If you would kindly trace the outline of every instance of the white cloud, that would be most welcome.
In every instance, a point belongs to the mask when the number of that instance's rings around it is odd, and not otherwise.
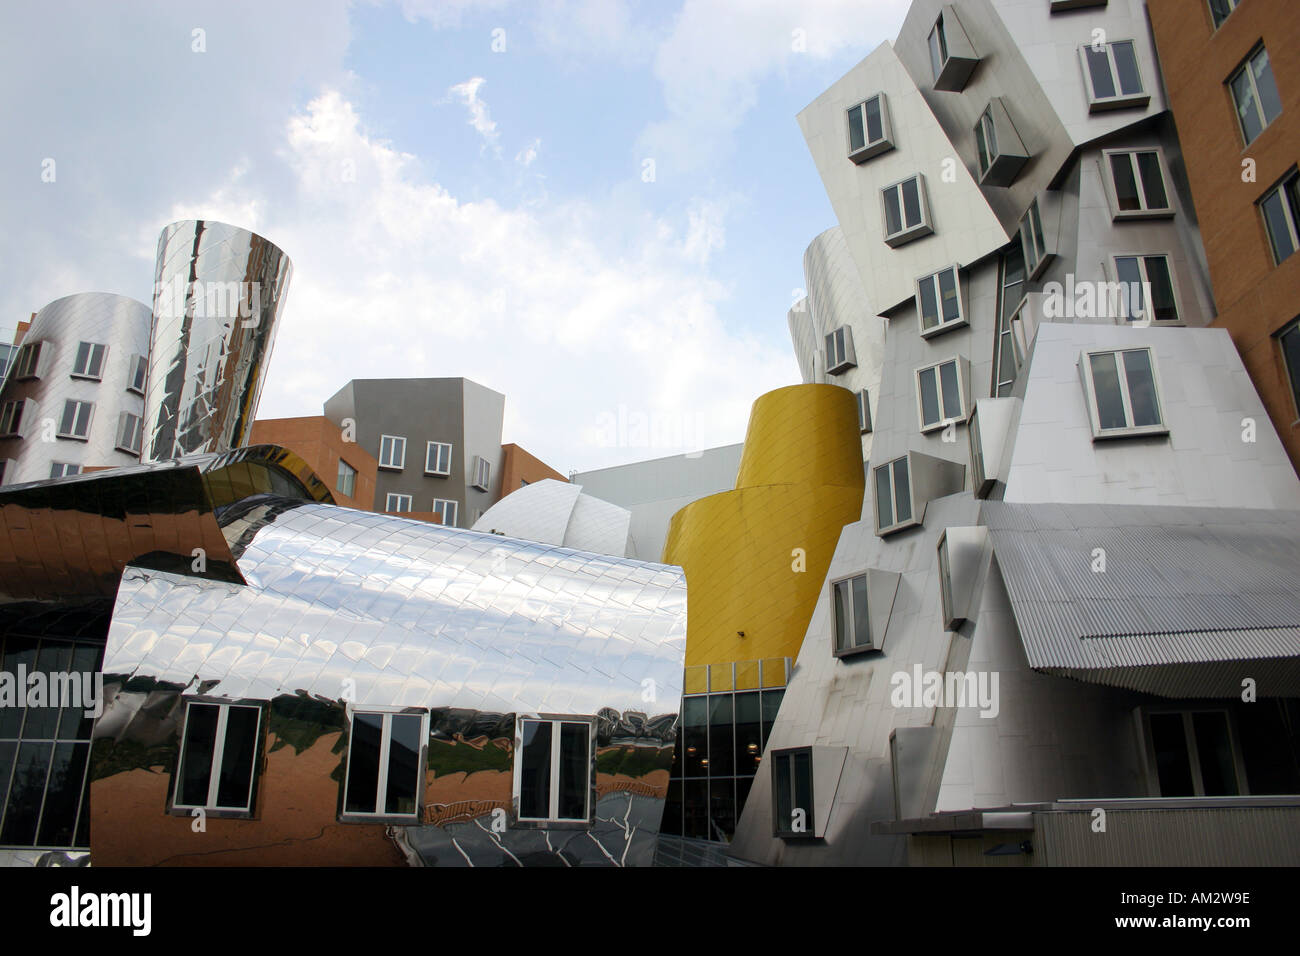
[[[461,101],[466,107],[469,114],[468,123],[485,139],[485,144],[499,151],[499,132],[496,122],[491,119],[488,106],[477,94],[486,81],[483,77],[474,77],[461,83],[453,85],[448,91],[449,95]]]
[[[534,138],[528,145],[515,156],[515,162],[525,167],[530,166],[536,159],[539,153],[541,142],[540,138]]]

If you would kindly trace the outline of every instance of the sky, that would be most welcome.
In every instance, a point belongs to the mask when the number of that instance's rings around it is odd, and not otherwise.
[[[900,27],[907,0],[399,0],[223,0],[213,3],[49,0],[0,9],[0,335],[58,297],[78,292],[111,291],[151,303],[157,238],[163,226],[178,219],[209,218],[253,229],[286,251],[294,268],[257,417],[319,415],[324,401],[352,378],[464,376],[507,396],[503,441],[516,442],[560,471],[585,470],[742,441],[752,401],[767,390],[800,382],[785,317],[803,289],[802,250],[835,221],[794,115]]]

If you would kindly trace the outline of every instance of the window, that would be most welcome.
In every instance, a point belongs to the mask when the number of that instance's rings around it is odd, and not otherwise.
[[[352,717],[344,792],[344,817],[369,818],[379,817],[402,818],[402,822],[418,821],[423,790],[425,754],[427,738],[427,713],[386,713],[357,711]]]
[[[1020,239],[1026,276],[1030,279],[1035,279],[1041,274],[1052,257],[1048,250],[1040,209],[1039,201],[1035,198],[1020,223]]]
[[[882,534],[916,524],[913,513],[909,476],[909,458],[905,455],[897,459],[874,468],[877,534]]]
[[[771,754],[772,768],[773,816],[774,834],[780,837],[810,837],[814,835],[812,753],[811,748],[804,748],[775,751]]]
[[[1012,321],[1024,298],[1025,268],[1023,245],[1015,242],[1002,255],[1000,265],[998,319],[994,354],[993,397],[1008,396],[1011,392],[1021,363],[1012,329]]]
[[[1153,353],[1149,347],[1124,350],[1083,353],[1081,365],[1094,438],[1150,434],[1164,434],[1169,431],[1163,422]]]
[[[872,425],[869,390],[863,389],[857,393],[858,420],[860,433],[864,434],[872,432]]]
[[[947,530],[940,537],[937,547],[937,553],[940,583],[942,619],[946,630],[955,630],[957,625],[962,623],[955,618],[951,576],[951,568],[947,544]]]
[[[143,395],[145,390],[147,367],[147,356],[137,354],[132,356],[130,363],[130,384],[127,386],[127,390]]]
[[[856,366],[856,355],[854,349],[851,328],[847,326],[841,326],[825,336],[826,354],[826,364],[827,372],[831,374],[837,374]]]
[[[985,497],[991,489],[995,481],[989,481],[986,468],[979,422],[979,408],[978,403],[969,417],[967,430],[968,436],[972,494],[979,499]]]
[[[202,808],[208,810],[250,813],[254,805],[254,785],[261,735],[262,707],[192,701],[187,705],[181,750],[174,782],[172,807],[178,809]]]
[[[452,445],[448,443],[435,442],[429,441],[426,447],[426,455],[425,474],[447,477],[451,474]]]
[[[350,497],[354,494],[357,471],[340,457],[338,465],[336,488],[340,494]]]
[[[392,513],[405,513],[412,511],[412,496],[407,494],[389,493],[386,496],[385,511]]]
[[[1160,797],[1233,796],[1247,793],[1243,763],[1234,728],[1228,710],[1190,710],[1186,711],[1150,711],[1145,714],[1149,758],[1153,773],[1155,787]]]
[[[1278,339],[1291,390],[1295,405],[1297,416],[1300,417],[1300,320],[1292,322],[1278,334]]]
[[[1162,323],[1176,323],[1180,319],[1169,260],[1166,255],[1114,256],[1114,264],[1122,298],[1119,310],[1127,321],[1147,320]],[[1151,312],[1147,312],[1147,294],[1149,290]]]
[[[53,462],[51,466],[50,478],[58,478],[77,475],[81,473],[81,465],[72,463],[57,462]]]
[[[968,375],[964,358],[956,357],[917,370],[918,409],[922,434],[943,428],[951,423],[966,421],[966,400]]]
[[[1063,11],[1089,7],[1107,6],[1108,0],[1050,0],[1050,12],[1054,13]]]
[[[1284,181],[1265,195],[1259,204],[1264,218],[1275,262],[1279,264],[1288,258],[1300,247],[1300,173],[1293,169]]]
[[[892,132],[885,95],[880,93],[848,109],[847,114],[849,158],[859,164],[892,148]]]
[[[929,337],[967,324],[963,312],[960,291],[960,278],[957,266],[952,266],[934,274],[917,280],[916,302],[920,324],[921,337]]]
[[[882,192],[885,237],[885,242],[893,248],[933,232],[930,222],[924,175],[919,174],[884,188]]]
[[[1103,154],[1109,169],[1114,205],[1114,218],[1141,218],[1174,215],[1173,210],[1165,184],[1166,180],[1163,160],[1158,150],[1139,150],[1135,151],[1107,151]]]
[[[1209,0],[1209,7],[1214,27],[1216,31],[1236,8],[1241,0]]]
[[[0,410],[0,436],[6,437],[19,435],[21,426],[24,400],[16,400],[4,403]]]
[[[521,717],[517,736],[514,772],[514,794],[517,823],[591,823],[593,811],[593,740],[594,718],[533,719]]]
[[[404,468],[406,441],[405,437],[382,435],[381,440],[378,467],[385,469],[400,470]]]
[[[975,131],[977,144],[977,150],[981,179],[986,175],[991,168],[994,160],[997,156],[997,145],[996,132],[993,121],[990,106],[981,117]]]
[[[1090,112],[1119,108],[1143,106],[1149,104],[1150,94],[1144,91],[1134,40],[1122,40],[1100,45],[1088,45],[1080,49],[1088,82]]]
[[[1020,171],[1028,161],[1028,151],[1015,128],[1003,98],[996,97],[991,99],[975,128],[976,151],[981,185],[1005,187],[1011,185]]]
[[[433,513],[438,516],[444,526],[455,527],[457,523],[458,511],[458,502],[453,500],[439,499],[433,499],[432,506]]]
[[[65,403],[63,413],[57,434],[58,437],[70,438],[80,440],[87,440],[93,408],[93,403],[69,399]]]
[[[475,456],[474,462],[472,487],[481,491],[487,492],[490,488],[491,462],[482,456]]]
[[[952,5],[944,4],[927,39],[936,90],[957,92],[962,90],[978,62],[978,57],[965,32]]]
[[[832,584],[832,603],[834,635],[833,651],[837,657],[861,651],[873,649],[868,612],[868,596],[867,575],[861,574]]]
[[[1281,103],[1266,49],[1261,44],[1247,59],[1230,78],[1228,82],[1236,108],[1240,126],[1245,142],[1248,146],[1281,112]]]
[[[942,69],[948,58],[946,35],[942,13],[937,20],[929,36],[928,43],[933,73],[936,83],[942,73]]]
[[[73,377],[81,377],[96,380],[101,380],[106,350],[106,345],[88,342],[80,342],[78,348],[74,362],[72,373]]]
[[[15,380],[19,380],[38,377],[38,369],[42,343],[38,341],[22,345],[15,360],[13,373]]]
[[[138,456],[141,450],[142,434],[142,416],[123,411],[120,415],[116,443],[116,448],[131,454]]]

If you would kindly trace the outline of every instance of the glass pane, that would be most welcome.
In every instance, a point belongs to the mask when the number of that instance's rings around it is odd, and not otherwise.
[[[1025,264],[1027,273],[1032,274],[1036,269],[1039,262],[1028,217],[1020,224],[1020,233],[1022,253],[1022,258]]]
[[[1296,406],[1300,410],[1300,327],[1293,327],[1281,336],[1280,341]]]
[[[894,522],[893,515],[889,465],[875,468],[877,520],[879,527],[884,528],[891,526]]]
[[[932,368],[920,370],[919,377],[919,386],[923,426],[927,427],[938,422],[940,418],[938,402],[938,391],[936,379],[936,369]]]
[[[62,696],[63,682],[57,679],[58,675],[70,671],[72,652],[72,645],[47,641],[42,641],[35,668],[46,676],[46,703],[55,703],[55,696]],[[22,736],[27,739],[49,739],[56,737],[62,709],[52,706],[28,708]],[[71,688],[66,688],[69,693],[73,692]]]
[[[587,801],[590,784],[590,762],[589,725],[575,722],[563,722],[560,731],[560,778],[558,818],[570,820],[584,820],[588,818]]]
[[[54,744],[45,742],[39,743],[24,742],[19,744],[5,816],[3,830],[0,834],[0,845],[30,846],[35,844],[37,824],[45,791],[47,776]]]
[[[898,522],[909,521],[912,517],[908,463],[908,459],[904,457],[892,463],[895,502],[897,513]]]
[[[1009,290],[1023,283],[1025,278],[1025,267],[1023,250],[1019,244],[1015,244],[1004,253],[1003,258],[1004,275],[1003,282],[1005,288]],[[1019,300],[1019,291],[1013,297],[1009,291],[1004,303],[1004,314],[1010,314]]]
[[[177,803],[184,806],[207,806],[213,755],[215,747],[216,730],[220,709],[217,705],[189,704],[184,741],[180,758],[180,785]]]
[[[1124,318],[1130,322],[1144,317],[1143,279],[1137,257],[1121,257],[1116,260],[1117,274],[1122,287]]]
[[[1264,216],[1276,262],[1280,263],[1294,253],[1295,249],[1286,217],[1282,191],[1275,191],[1260,204]]]
[[[734,780],[729,777],[725,779],[711,781],[709,806],[710,820],[710,839],[715,841],[729,842],[735,831],[737,811],[734,792]]]
[[[938,278],[942,308],[943,322],[955,321],[960,318],[960,310],[958,298],[957,277],[955,269],[949,269],[939,274]]]
[[[1111,165],[1119,209],[1123,211],[1141,210],[1141,202],[1131,160],[1130,154],[1115,154],[1110,157]]]
[[[228,707],[225,743],[218,785],[217,806],[249,808],[250,802],[253,767],[257,745],[257,732],[261,713],[256,707]]]
[[[1204,796],[1238,795],[1239,791],[1233,758],[1226,713],[1220,712],[1204,712],[1192,714],[1193,729],[1196,742]]]
[[[929,39],[929,46],[931,62],[934,78],[937,81],[941,73],[945,57],[943,50],[941,46],[940,28],[937,24],[930,34]]]
[[[763,691],[761,705],[762,709],[763,745],[767,746],[770,742],[771,729],[778,714],[780,705],[783,698],[784,690],[783,690]]]
[[[523,747],[521,768],[519,815],[524,818],[543,819],[549,817],[552,725],[548,722],[525,720],[522,737]]]
[[[934,277],[928,277],[921,282],[920,287],[922,327],[926,330],[935,327],[938,323],[938,303],[935,290],[935,282]]]
[[[949,559],[946,538],[944,544],[938,551],[938,557],[942,608],[945,625],[953,618],[953,608]]]
[[[1098,51],[1089,46],[1084,49],[1095,99],[1104,99],[1116,96],[1116,90],[1110,68],[1109,58],[1105,49]]]
[[[705,779],[684,781],[684,836],[693,839],[709,839],[708,815],[709,781]]]
[[[7,673],[16,675],[20,666],[29,673],[35,668],[38,642],[33,639],[10,636],[4,639],[3,657],[0,661],[0,669]],[[23,716],[27,712],[27,708],[7,707],[0,707],[0,738],[18,738]]]
[[[1232,79],[1230,84],[1245,140],[1249,144],[1259,135],[1263,127],[1246,70],[1243,70]]]
[[[862,647],[870,645],[868,606],[867,577],[863,575],[852,579],[854,639],[854,646]]]
[[[402,714],[391,716],[385,803],[385,812],[390,814],[409,815],[416,814],[421,770],[419,759],[423,745],[421,716],[412,714]]]
[[[1045,237],[1038,204],[1036,200],[1030,208],[1029,215],[1032,226],[1035,245],[1036,261],[1041,261],[1046,254]]]
[[[712,695],[709,699],[709,775],[713,777],[722,776],[731,776],[734,772],[734,736],[732,695],[727,693]]]
[[[882,114],[879,97],[874,97],[865,104],[867,143],[875,143],[883,139],[884,135]]]
[[[1163,177],[1157,152],[1143,152],[1137,154],[1137,161],[1142,179],[1144,195],[1147,209],[1156,210],[1168,208],[1169,204],[1163,181]]]
[[[1194,791],[1182,713],[1151,714],[1149,721],[1153,747],[1155,751],[1160,795],[1167,797],[1194,796]]]
[[[833,586],[833,607],[835,642],[836,650],[842,650],[848,647],[849,605],[849,581],[840,581]]]
[[[734,702],[735,710],[735,765],[737,774],[756,774],[761,760],[762,750],[760,696],[758,692],[736,693]]]
[[[787,833],[791,827],[792,815],[791,754],[778,754],[773,759],[773,790],[775,797],[776,829]]]
[[[78,807],[82,792],[89,745],[84,743],[60,743],[55,746],[50,772],[48,790],[40,825],[38,844],[45,846],[73,846]]]
[[[1145,257],[1146,272],[1151,291],[1153,319],[1159,321],[1176,321],[1178,316],[1168,259],[1163,256]]]
[[[1094,392],[1096,396],[1098,417],[1101,429],[1122,428],[1127,425],[1124,412],[1118,377],[1115,353],[1102,353],[1089,356]]]
[[[850,151],[853,152],[863,148],[866,144],[863,126],[862,110],[860,106],[856,106],[847,111],[850,143]]]
[[[1145,349],[1137,349],[1124,352],[1124,361],[1126,377],[1133,414],[1133,426],[1160,425],[1160,415],[1149,351]]]
[[[1262,49],[1251,61],[1251,69],[1254,74],[1262,111],[1264,126],[1270,123],[1282,112],[1280,98],[1266,50]]]
[[[354,717],[349,745],[349,760],[345,812],[372,813],[377,811],[377,797],[383,714],[356,713]]]
[[[0,740],[0,815],[2,815],[7,802],[9,784],[15,761],[18,745],[17,741],[10,741]]]
[[[1120,41],[1111,44],[1119,79],[1121,92],[1126,95],[1134,95],[1142,92],[1142,86],[1133,41]]]
[[[921,214],[918,179],[909,179],[901,185],[906,227],[911,228],[921,223]]]
[[[958,385],[957,367],[955,361],[942,364],[939,368],[943,405],[943,415],[945,419],[957,418],[961,417],[961,403]]]
[[[754,778],[750,777],[738,777],[735,782],[736,786],[736,812],[738,820],[742,813],[747,799],[752,788]]]
[[[708,760],[709,755],[707,737],[707,697],[685,697],[683,701],[683,716],[685,757],[684,762],[684,773],[686,777],[696,777],[707,776]]]
[[[893,235],[902,231],[902,223],[899,199],[899,191],[897,187],[892,187],[884,190],[884,197],[887,235]]]
[[[680,780],[674,779],[669,782],[664,808],[660,833],[678,836],[682,835],[682,784]]]
[[[997,157],[998,153],[998,147],[996,137],[996,129],[990,112],[985,113],[982,123],[982,127],[987,141],[987,146],[991,160]]]
[[[813,833],[813,803],[811,761],[811,753],[804,751],[793,755],[794,796],[795,808],[804,810],[803,820],[806,833]]]
[[[1220,26],[1232,11],[1230,0],[1210,0],[1210,6],[1214,24],[1216,29]]]
[[[991,163],[991,159],[987,145],[984,130],[984,123],[982,119],[975,129],[977,147],[977,151],[979,166],[982,173],[987,171]]]

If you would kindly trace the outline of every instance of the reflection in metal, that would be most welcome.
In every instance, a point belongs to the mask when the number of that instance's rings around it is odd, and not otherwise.
[[[154,317],[146,396],[143,461],[155,461],[196,453],[227,451],[248,441],[292,269],[289,258],[271,242],[247,230],[214,221],[188,220],[165,226],[159,240],[155,276]]]
[[[630,549],[629,531],[631,511],[582,492],[580,485],[553,479],[542,479],[512,492],[488,509],[474,524],[473,530],[503,534],[527,540],[620,557],[628,556]]]
[[[87,293],[67,296],[50,303],[36,314],[0,391],[0,407],[15,401],[24,402],[16,435],[0,439],[0,459],[7,459],[2,480],[8,484],[49,479],[54,465],[111,467],[137,463],[139,455],[120,448],[124,415],[141,416],[144,398],[132,389],[137,360],[149,351],[150,308],[129,297],[106,293]],[[88,420],[82,437],[62,437],[65,407],[69,401],[90,403]],[[79,352],[85,364],[77,366]]]
[[[104,667],[108,707],[98,724],[93,802],[102,823],[93,849],[99,863],[150,863],[202,855],[205,862],[416,862],[426,865],[649,865],[654,853],[671,761],[685,647],[687,590],[681,569],[270,496],[230,508],[221,517],[246,586],[136,567],[126,569],[117,596]],[[195,693],[214,699],[270,701],[269,733],[254,824],[210,820],[207,827],[234,824],[222,839],[228,856],[217,860],[207,836],[192,833],[187,819],[162,815],[169,774],[151,774],[149,766],[174,767],[184,700]],[[336,800],[345,763],[350,710],[424,707],[432,710],[421,822],[406,826],[339,822]],[[590,829],[509,827],[515,718],[545,714],[596,716],[596,822]],[[163,797],[137,812],[124,796],[143,787]]]

